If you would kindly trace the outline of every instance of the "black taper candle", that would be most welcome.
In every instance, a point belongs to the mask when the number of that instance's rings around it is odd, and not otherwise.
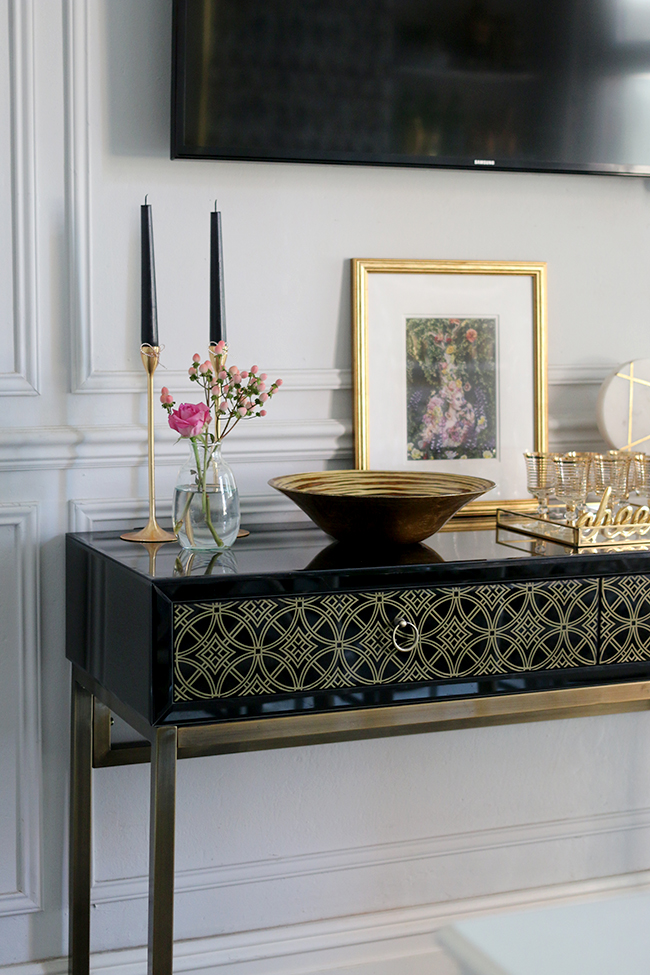
[[[151,205],[147,204],[145,199],[145,203],[141,207],[141,344],[148,344],[152,346],[158,346],[158,328],[153,235]]]
[[[210,264],[210,328],[209,339],[211,344],[226,340],[225,304],[224,285],[221,213],[215,209],[211,214],[211,241]]]

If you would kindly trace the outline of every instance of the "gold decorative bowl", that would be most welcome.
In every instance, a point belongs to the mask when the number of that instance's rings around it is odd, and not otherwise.
[[[273,478],[268,483],[291,499],[326,533],[342,541],[362,540],[366,542],[404,544],[419,542],[439,531],[448,520],[467,503],[476,499],[494,487],[494,482],[480,478],[453,474],[393,471],[368,471],[347,470],[304,473]]]

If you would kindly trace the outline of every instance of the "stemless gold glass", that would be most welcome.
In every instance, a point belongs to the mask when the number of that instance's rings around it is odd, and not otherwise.
[[[554,455],[556,478],[555,496],[566,504],[567,518],[570,523],[575,521],[579,508],[584,505],[588,489],[589,459],[587,455],[572,452],[562,455]]]
[[[527,489],[538,501],[537,515],[541,517],[548,517],[548,498],[553,495],[556,479],[555,465],[553,455],[547,453],[532,451],[524,452],[527,477]]]

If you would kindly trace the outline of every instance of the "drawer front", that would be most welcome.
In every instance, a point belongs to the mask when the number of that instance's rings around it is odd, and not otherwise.
[[[478,677],[509,673],[588,666],[597,663],[598,582],[590,579],[540,583],[503,584],[229,600],[175,604],[173,608],[174,702],[284,694],[344,688]],[[397,621],[403,619],[414,625],[395,631]],[[406,650],[395,649],[393,634]]]
[[[650,578],[643,575],[634,575],[608,578],[602,581],[601,639],[600,662],[604,664],[612,664],[640,662],[650,660]]]

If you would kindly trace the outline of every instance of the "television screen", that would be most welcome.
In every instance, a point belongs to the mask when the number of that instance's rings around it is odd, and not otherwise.
[[[650,174],[650,0],[242,0],[174,0],[172,157],[220,158],[639,174]]]

